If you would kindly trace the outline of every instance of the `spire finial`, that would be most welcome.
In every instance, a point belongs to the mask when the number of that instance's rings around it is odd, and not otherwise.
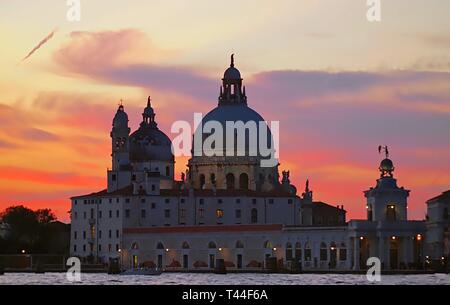
[[[234,53],[232,53],[231,56],[231,62],[230,67],[234,67]]]
[[[149,94],[148,98],[147,107],[151,107],[151,97]]]

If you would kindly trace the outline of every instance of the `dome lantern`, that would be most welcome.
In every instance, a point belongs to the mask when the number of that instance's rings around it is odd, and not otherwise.
[[[235,66],[234,61],[234,54],[232,54],[231,57],[230,67],[225,70],[224,75],[222,79],[223,83],[220,90],[219,101],[219,105],[236,104],[246,104],[247,102],[246,94],[242,90],[242,80],[240,72]]]
[[[147,125],[148,125],[151,127],[156,127],[155,117],[155,113],[151,105],[151,98],[149,95],[148,98],[147,105],[142,114],[143,118],[143,120],[142,124]]]
[[[392,160],[389,159],[389,154],[388,147],[386,146],[381,146],[381,144],[378,148],[379,153],[381,153],[381,151],[384,151],[385,155],[385,157],[380,163],[379,169],[381,174],[380,173],[380,177],[393,177],[393,172],[395,168],[393,164]]]

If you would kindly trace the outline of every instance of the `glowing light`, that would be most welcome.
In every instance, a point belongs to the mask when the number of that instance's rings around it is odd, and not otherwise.
[[[164,250],[167,252],[169,252],[169,249],[167,248]]]
[[[335,247],[332,247],[329,249],[334,250],[335,250]]]
[[[118,249],[118,252],[121,253],[122,251],[122,249]]]
[[[277,248],[275,247],[274,246],[273,251],[277,251]]]
[[[396,239],[396,236],[392,236],[391,239],[394,240]]]
[[[365,238],[362,236],[361,235],[360,240],[363,240]]]
[[[24,249],[20,252],[23,254],[27,253],[26,252]]]
[[[222,248],[218,248],[218,251],[222,251]]]
[[[422,238],[421,234],[417,234],[416,237],[417,240],[420,241],[422,240]]]

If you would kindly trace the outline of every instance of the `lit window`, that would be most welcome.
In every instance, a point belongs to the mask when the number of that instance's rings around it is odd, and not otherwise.
[[[224,213],[222,209],[217,209],[216,212],[216,217],[218,218],[222,218],[224,215]]]

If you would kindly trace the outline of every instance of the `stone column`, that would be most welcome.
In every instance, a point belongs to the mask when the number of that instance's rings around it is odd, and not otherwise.
[[[390,238],[387,238],[386,241],[386,249],[384,253],[385,253],[385,268],[389,270],[391,269],[390,264],[390,258],[391,254],[390,253],[390,249],[391,243]]]
[[[355,237],[354,240],[353,244],[354,248],[354,263],[353,270],[359,270],[360,268],[360,250],[359,245],[360,247],[360,241],[358,237]]]
[[[385,256],[385,238],[381,236],[378,239],[378,257],[380,260],[382,264],[383,262],[386,269]]]

